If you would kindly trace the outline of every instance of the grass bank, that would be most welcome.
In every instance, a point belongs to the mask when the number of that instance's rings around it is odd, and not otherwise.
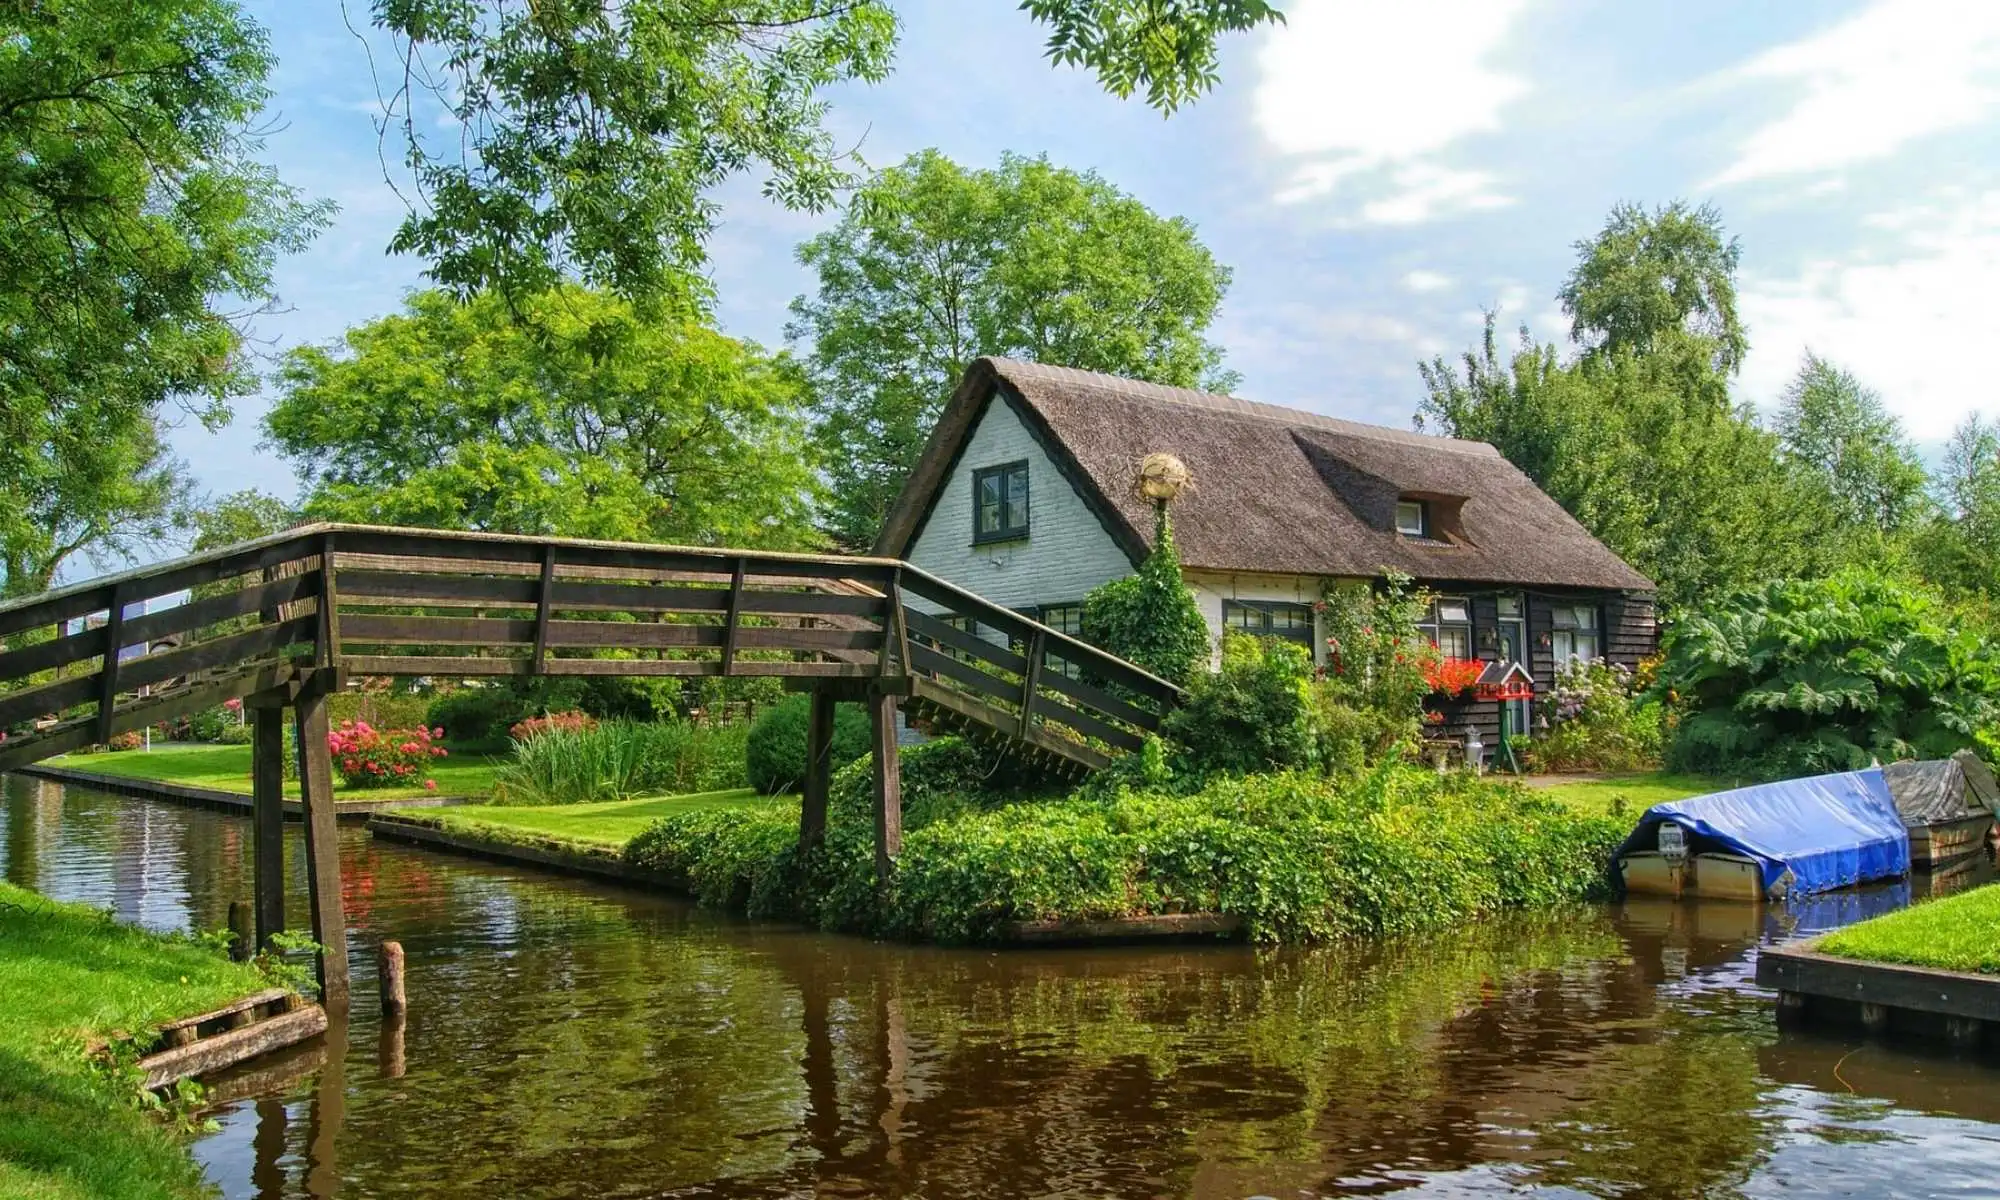
[[[1826,955],[1868,961],[1902,964],[1966,972],[2000,974],[2000,885],[1990,884],[1962,894],[1925,903],[1838,930],[1820,939],[1813,948]]]
[[[1528,785],[1542,795],[1583,814],[1604,817],[1636,817],[1653,805],[1729,789],[1739,784],[1705,776],[1656,771],[1650,772],[1545,784]]]
[[[796,849],[797,809],[792,804],[688,812],[661,819],[627,846],[629,863],[683,880],[702,901],[847,932],[959,942],[990,940],[1011,920],[1096,920],[1187,912],[1235,914],[1259,940],[1305,941],[1433,930],[1504,910],[1542,908],[1599,894],[1609,853],[1626,831],[1626,823],[1578,813],[1565,804],[1510,785],[1398,766],[1339,781],[1304,773],[1227,778],[1191,792],[1111,784],[1070,794],[1015,775],[989,751],[946,738],[904,753],[904,845],[890,888],[874,886],[869,767],[861,763],[837,775],[825,844],[804,856]]]
[[[250,795],[251,747],[244,745],[217,745],[169,743],[151,749],[57,756],[44,765],[128,778],[159,781]],[[370,800],[411,799],[430,795],[484,797],[492,792],[495,773],[506,760],[505,756],[452,753],[448,757],[434,760],[428,771],[438,786],[434,793],[420,786],[355,789],[341,788],[336,781],[335,800]],[[284,795],[295,800],[300,796],[298,782],[287,780]]]
[[[137,1108],[133,1081],[91,1064],[84,1049],[89,1039],[150,1029],[160,1023],[213,1009],[270,985],[257,970],[189,939],[166,938],[114,922],[104,911],[50,901],[30,891],[0,883],[0,1075],[0,1195],[48,1200],[76,1198],[184,1198],[209,1194],[198,1169],[171,1128]]]
[[[506,842],[567,845],[590,849],[620,849],[660,819],[698,812],[764,808],[785,803],[781,798],[765,796],[748,787],[694,794],[566,805],[524,806],[479,805],[444,809],[415,809],[395,811],[391,815],[415,819],[437,828]]]

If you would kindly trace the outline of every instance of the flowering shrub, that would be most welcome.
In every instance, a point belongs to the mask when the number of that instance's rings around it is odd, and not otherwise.
[[[345,786],[356,788],[421,785],[435,791],[436,783],[426,775],[432,759],[446,756],[446,749],[436,741],[443,735],[442,729],[377,730],[364,721],[345,720],[327,736],[334,767]]]
[[[1532,756],[1535,767],[1545,770],[1637,770],[1658,766],[1662,743],[1659,705],[1644,702],[1637,696],[1632,671],[1622,665],[1571,661],[1558,669],[1553,686],[1536,702],[1541,715],[1548,723],[1548,731],[1534,742]]]
[[[1474,685],[1487,665],[1479,660],[1440,657],[1425,661],[1423,669],[1425,679],[1433,691],[1451,697],[1462,694]]]
[[[508,729],[509,737],[515,741],[524,741],[548,732],[581,732],[596,728],[598,723],[596,719],[580,711],[575,710],[524,719],[514,724]]]
[[[1324,768],[1336,774],[1357,770],[1410,751],[1420,739],[1425,697],[1433,690],[1426,673],[1440,655],[1418,626],[1430,604],[1428,594],[1412,589],[1409,577],[1390,573],[1382,590],[1352,582],[1330,585],[1315,608],[1327,633],[1327,664],[1314,691],[1315,718],[1320,740],[1319,758]]]

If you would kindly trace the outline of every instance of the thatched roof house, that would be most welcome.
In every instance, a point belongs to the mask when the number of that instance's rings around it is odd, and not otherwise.
[[[875,552],[904,558],[1001,603],[1038,613],[1057,627],[1073,625],[1077,606],[1091,587],[1128,572],[1145,553],[1152,533],[1151,509],[1133,486],[1140,462],[1149,454],[1170,453],[1190,466],[1195,483],[1173,503],[1174,528],[1186,573],[1214,630],[1243,629],[1319,644],[1311,608],[1327,582],[1402,571],[1440,593],[1432,631],[1448,654],[1523,662],[1545,687],[1561,657],[1601,657],[1633,662],[1654,648],[1653,584],[1606,548],[1492,447],[1072,369],[987,357],[970,366],[883,528]]]

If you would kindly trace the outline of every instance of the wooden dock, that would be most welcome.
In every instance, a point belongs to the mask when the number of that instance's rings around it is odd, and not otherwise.
[[[1944,1039],[1959,1048],[2000,1050],[2000,976],[1838,958],[1816,952],[1810,943],[1798,947],[1766,948],[1759,953],[1756,983],[1779,992],[1778,1015],[1781,1022],[1858,1026],[1874,1034],[1894,1033]]]
[[[274,1052],[296,1046],[324,1033],[329,1023],[325,1011],[287,988],[271,988],[242,998],[219,1009],[160,1025],[160,1039],[155,1050],[138,1060],[144,1090],[158,1090],[182,1080],[213,1074]]]

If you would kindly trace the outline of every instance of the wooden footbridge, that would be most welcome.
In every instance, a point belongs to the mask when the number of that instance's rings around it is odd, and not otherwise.
[[[345,921],[341,909],[326,698],[357,676],[456,678],[530,675],[777,676],[813,694],[800,837],[808,845],[824,834],[835,702],[861,701],[871,714],[877,870],[886,875],[901,844],[897,717],[991,741],[1057,772],[1081,775],[1138,746],[1180,697],[1176,687],[1128,663],[896,560],[320,524],[0,605],[0,730],[33,727],[0,743],[0,772],[238,698],[252,714],[253,867],[258,944],[283,929],[282,814],[284,709],[293,709],[313,926],[324,1000],[343,1005],[347,990]]]

